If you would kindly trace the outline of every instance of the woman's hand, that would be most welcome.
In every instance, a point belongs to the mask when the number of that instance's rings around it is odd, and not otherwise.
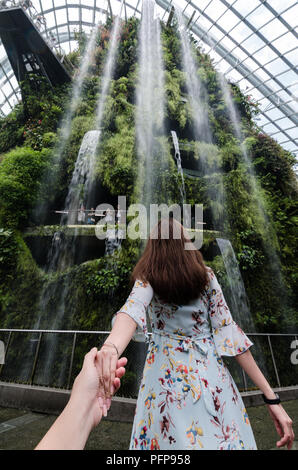
[[[269,413],[273,420],[276,428],[277,432],[281,438],[276,444],[279,448],[287,445],[289,451],[292,447],[295,435],[294,434],[292,426],[292,421],[284,409],[281,405],[267,405],[268,407]]]
[[[80,403],[80,407],[85,403],[89,415],[92,420],[92,427],[96,426],[99,422],[102,416],[102,405],[99,392],[100,386],[99,373],[97,363],[97,358],[98,352],[97,348],[93,348],[85,357],[82,369],[79,374],[75,379],[71,395],[70,402]],[[119,361],[117,357],[115,368],[115,372],[111,383],[110,396],[114,394],[120,387],[120,378],[124,375],[125,371],[124,367],[127,363],[127,359],[123,357]]]
[[[111,402],[111,396],[113,393],[113,386],[116,376],[116,371],[118,356],[116,349],[109,342],[108,344],[104,344],[100,350],[97,354],[97,361],[96,361],[99,378],[99,397],[102,399],[103,413],[105,417],[108,409],[109,409]]]

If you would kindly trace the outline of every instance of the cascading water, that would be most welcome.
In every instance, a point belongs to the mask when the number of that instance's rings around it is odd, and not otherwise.
[[[212,143],[212,138],[208,114],[208,99],[206,90],[199,77],[195,60],[185,22],[181,11],[178,8],[175,10],[178,23],[178,27],[181,40],[183,72],[185,72],[185,76],[189,102],[192,114],[195,136],[197,140]],[[201,155],[205,160],[205,154]],[[204,165],[202,168],[204,172]]]
[[[200,79],[196,62],[183,16],[181,11],[177,7],[175,11],[178,24],[178,28],[181,40],[182,65],[185,76],[189,107],[192,115],[194,135],[200,145],[198,166],[202,177],[207,178],[207,189],[209,198],[211,202],[211,217],[214,228],[218,228],[223,225],[225,215],[222,209],[224,202],[224,192],[222,174],[221,170],[219,166],[218,157],[215,146],[212,143],[212,136],[208,114],[208,97],[205,87]],[[212,165],[210,165],[209,159],[212,154]]]
[[[88,71],[94,57],[94,52],[96,44],[96,39],[98,31],[98,25],[93,28],[91,35],[88,40],[81,60],[79,69],[74,79],[70,94],[70,103],[60,126],[58,137],[58,141],[53,151],[53,161],[52,168],[59,168],[62,155],[68,142],[71,132],[71,128],[72,120],[81,98],[82,92],[82,87],[88,73]],[[47,203],[43,203],[34,209],[35,218],[40,221],[44,221],[47,213]],[[57,176],[55,169],[51,174],[45,175],[47,179],[47,183],[52,182]]]
[[[226,271],[229,285],[228,286],[230,293],[230,302],[229,302],[233,317],[237,324],[247,332],[255,332],[255,327],[249,307],[248,301],[236,256],[230,241],[226,239],[216,238],[217,243],[219,247],[222,256]]]
[[[104,67],[99,99],[98,100],[94,122],[94,127],[99,130],[93,130],[86,133],[82,142],[75,165],[64,207],[64,213],[61,218],[61,225],[76,225],[80,205],[88,206],[89,197],[96,160],[96,153],[98,149],[101,133],[101,128],[103,120],[106,102],[114,70],[117,48],[117,39],[119,34],[120,24],[120,18],[117,17],[112,28],[110,44]],[[61,247],[66,247],[60,241],[56,233],[58,253],[54,253],[52,248],[52,259],[48,268],[57,268],[57,262],[59,262],[59,268],[65,269],[73,264],[73,256],[69,256],[71,251],[69,245],[65,249],[61,251]],[[71,245],[74,246],[73,239]]]
[[[78,154],[64,207],[64,213],[61,217],[61,230],[55,233],[52,242],[45,271],[50,273],[57,270],[64,271],[74,264],[75,250],[75,243],[77,235],[77,230],[74,226],[72,236],[65,236],[62,226],[76,225],[80,206],[84,204],[86,208],[90,202],[90,193],[92,185],[97,153],[99,146],[102,124],[104,117],[105,107],[113,75],[118,47],[118,40],[121,22],[120,17],[116,17],[112,28],[109,48],[104,66],[99,95],[94,121],[94,130],[87,132],[84,137]],[[40,293],[39,308],[40,314],[34,328],[56,329],[70,327],[64,324],[66,309],[70,310],[68,304],[69,281],[67,274],[62,281],[57,292],[57,284],[50,278]],[[65,145],[70,135],[71,121],[78,102],[80,90],[90,62],[95,41],[96,35],[92,34],[87,47],[88,56],[82,66],[73,91],[74,94],[62,133],[61,149]],[[49,334],[45,345],[44,366],[41,371],[39,380],[45,384],[49,384],[53,377],[58,346],[56,334]],[[56,373],[56,382],[58,386],[62,386],[65,380],[65,371],[66,364],[62,364],[58,376]],[[59,294],[59,305],[52,311],[52,302]],[[68,312],[68,323],[72,318],[72,314]]]
[[[251,192],[257,205],[257,214],[255,214],[259,219],[255,224],[255,225],[259,224],[260,232],[263,234],[262,237],[263,248],[267,255],[272,273],[272,279],[278,279],[278,283],[283,292],[283,301],[287,298],[285,283],[282,273],[280,260],[275,247],[278,247],[278,242],[275,230],[270,221],[263,201],[260,189],[249,153],[247,151],[244,141],[244,137],[241,128],[241,119],[233,101],[230,89],[223,75],[218,72],[218,81],[220,85],[225,104],[227,105],[228,114],[232,124],[235,136],[239,142],[239,144],[243,161],[250,177]]]
[[[119,16],[114,19],[114,23],[111,32],[108,54],[104,66],[103,73],[101,82],[99,100],[98,99],[93,125],[94,129],[100,130],[103,122],[107,98],[110,90],[111,82],[114,72],[118,47],[118,42],[121,25],[121,14],[124,2],[124,0],[122,0]],[[90,193],[94,172],[96,160],[96,153],[99,147],[100,141],[100,132],[97,133],[97,142],[95,136],[95,141],[89,156],[89,167],[86,174],[85,191],[85,203],[87,207],[91,204]]]
[[[96,151],[100,135],[100,131],[93,130],[85,134],[80,148],[66,198],[64,212],[61,217],[60,225],[65,226],[73,225],[73,235],[66,237],[62,231],[54,233],[52,241],[51,249],[49,253],[46,271],[52,271],[57,270],[62,271],[73,264],[75,252],[74,251],[77,232],[76,226],[78,219],[79,208],[84,202],[88,194],[89,184],[88,178],[90,171],[90,155],[93,155]]]
[[[230,241],[226,239],[216,238],[216,241],[220,250],[226,271],[227,275],[228,283],[227,287],[229,295],[228,294],[229,299],[228,303],[232,314],[233,320],[247,333],[256,331],[251,312],[249,307],[249,303],[240,271],[239,265],[234,250]],[[262,347],[262,343],[260,342],[258,337],[253,338],[254,346],[254,354],[258,359],[258,364],[262,371],[267,375]]]
[[[80,203],[83,202],[88,194],[89,184],[89,175],[91,171],[90,167],[92,163],[90,157],[93,156],[96,151],[100,137],[100,130],[93,130],[87,132],[84,136],[78,155],[72,177],[69,187],[65,205],[66,215],[63,215],[61,221],[63,225],[73,225],[77,223],[78,209],[80,207]]]
[[[180,192],[181,196],[182,204],[186,204],[186,195],[184,177],[184,173],[183,173],[181,157],[180,153],[179,144],[176,132],[171,130],[171,134],[175,151],[175,158],[179,175],[181,179],[181,183],[179,187]]]
[[[163,140],[165,135],[164,124],[164,70],[161,50],[160,27],[159,19],[154,19],[154,12],[155,2],[152,0],[144,0],[143,3],[141,24],[139,31],[139,71],[136,95],[137,108],[136,111],[136,130],[137,152],[139,160],[138,169],[138,198],[139,202],[145,205],[148,210],[151,203],[167,203],[167,195],[165,187],[165,172],[168,167],[168,161]]]

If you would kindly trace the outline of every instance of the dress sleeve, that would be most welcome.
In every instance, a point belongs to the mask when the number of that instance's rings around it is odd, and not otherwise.
[[[150,339],[149,338],[147,328],[146,315],[146,311],[152,299],[153,295],[153,290],[149,283],[145,283],[139,280],[136,280],[133,287],[131,292],[125,303],[119,310],[116,315],[121,312],[129,315],[136,323],[139,331],[141,329],[145,336],[146,340]]]
[[[213,271],[211,270],[209,274],[210,281],[208,290],[209,304],[209,313],[214,341],[217,351],[220,356],[235,356],[241,354],[250,348],[253,344],[238,325],[235,322],[227,305],[221,288]]]

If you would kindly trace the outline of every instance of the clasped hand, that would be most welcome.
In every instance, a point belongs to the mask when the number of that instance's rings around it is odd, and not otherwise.
[[[100,350],[97,354],[96,366],[98,371],[99,381],[99,401],[103,411],[103,415],[106,416],[111,404],[111,396],[115,393],[114,387],[114,383],[117,376],[117,372],[118,356],[117,352],[115,348],[112,344],[104,344]]]

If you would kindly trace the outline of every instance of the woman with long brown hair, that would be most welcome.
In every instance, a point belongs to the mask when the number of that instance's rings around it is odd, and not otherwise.
[[[256,364],[249,350],[253,344],[233,320],[214,272],[206,266],[200,251],[185,249],[190,240],[182,225],[170,218],[159,222],[150,236],[143,254],[132,273],[133,288],[126,302],[117,314],[112,330],[99,354],[99,366],[102,383],[101,394],[109,398],[111,385],[114,380],[117,361],[133,336],[138,325],[142,329],[149,344],[138,397],[130,444],[130,449],[154,450],[159,449],[256,449],[256,444],[245,407],[237,388],[221,356],[233,356],[263,393],[280,438],[277,447],[285,445],[291,448],[294,437],[291,421],[265,378]],[[152,332],[150,342],[147,329],[146,312],[149,316]],[[162,236],[168,223],[168,237]]]

